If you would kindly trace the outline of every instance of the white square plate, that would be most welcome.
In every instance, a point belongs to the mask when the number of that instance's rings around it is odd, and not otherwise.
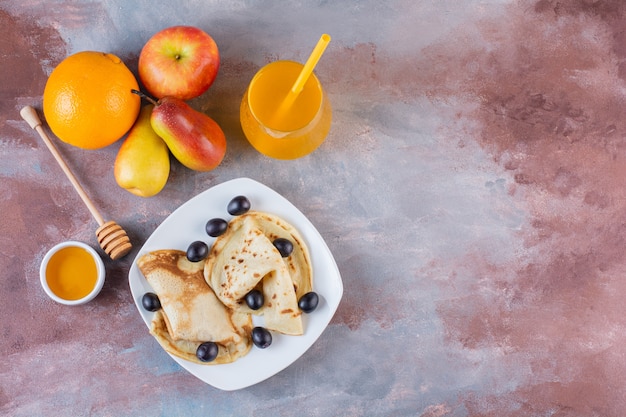
[[[337,309],[343,293],[343,286],[340,274],[332,254],[320,234],[306,217],[289,201],[269,187],[247,178],[239,178],[219,184],[201,193],[183,204],[166,218],[147,240],[134,260],[129,272],[129,284],[134,301],[143,320],[149,328],[154,313],[145,310],[141,303],[142,295],[153,291],[137,266],[137,258],[148,252],[161,249],[176,249],[186,251],[191,241],[202,240],[211,246],[215,239],[206,234],[205,227],[208,220],[218,217],[229,221],[234,217],[227,213],[227,205],[235,196],[244,195],[251,201],[251,210],[275,214],[291,224],[300,232],[310,252],[313,274],[313,290],[319,294],[319,305],[313,313],[303,315],[305,333],[301,336],[288,336],[273,332],[273,342],[266,350],[253,346],[247,355],[232,363],[219,365],[200,365],[169,355],[182,367],[206,383],[223,390],[236,390],[256,384],[278,373],[299,358],[318,338],[327,326]],[[263,325],[263,317],[253,317],[254,325]]]

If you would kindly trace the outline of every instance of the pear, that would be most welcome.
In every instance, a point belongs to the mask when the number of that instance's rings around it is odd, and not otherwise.
[[[155,105],[149,104],[142,108],[138,117],[118,151],[114,166],[114,176],[118,185],[133,194],[143,197],[150,197],[156,195],[163,189],[168,179],[170,171],[170,159],[168,147],[164,141],[153,129],[151,125],[151,116]]]
[[[155,105],[151,117],[151,125],[155,132],[164,140],[173,156],[183,165],[190,169],[197,171],[209,171],[217,167],[223,159],[226,151],[226,138],[220,126],[211,118],[205,114],[194,109],[181,99],[173,97],[163,97],[157,101],[138,91],[132,90]]]

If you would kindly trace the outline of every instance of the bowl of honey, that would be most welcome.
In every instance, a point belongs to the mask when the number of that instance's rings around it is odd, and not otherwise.
[[[40,269],[40,278],[43,289],[50,298],[59,303],[67,305],[77,305],[86,303],[96,297],[102,288],[105,280],[105,268],[101,256],[90,246],[80,241],[68,241],[57,244],[48,251],[44,257]]]

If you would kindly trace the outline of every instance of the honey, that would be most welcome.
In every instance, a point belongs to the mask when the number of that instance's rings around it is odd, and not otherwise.
[[[85,297],[95,288],[98,277],[98,272],[97,265],[92,256],[88,251],[81,247],[67,246],[54,253],[50,259],[46,268],[46,281],[51,291],[59,297],[66,300],[77,300]]]

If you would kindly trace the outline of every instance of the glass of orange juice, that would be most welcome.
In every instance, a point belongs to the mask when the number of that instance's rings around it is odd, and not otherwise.
[[[315,74],[311,74],[306,81],[302,90],[288,108],[281,110],[281,105],[303,69],[303,64],[294,61],[280,60],[266,65],[257,72],[251,81],[241,103],[240,112],[240,120],[244,134],[253,147],[264,155],[279,159],[295,159],[309,154],[321,145],[329,133],[332,119],[331,105],[325,92]]]

